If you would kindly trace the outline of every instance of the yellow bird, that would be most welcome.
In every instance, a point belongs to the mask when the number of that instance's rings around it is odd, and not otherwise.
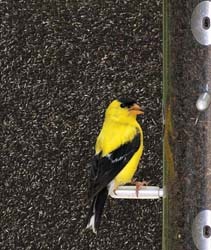
[[[97,139],[95,148],[96,154],[91,168],[90,183],[88,197],[91,203],[89,212],[87,218],[87,228],[91,228],[95,234],[98,231],[103,210],[108,194],[113,192],[117,189],[119,185],[123,185],[130,182],[136,183],[136,190],[140,189],[146,182],[133,182],[132,179],[137,169],[143,150],[143,134],[142,129],[136,119],[137,115],[143,114],[143,112],[138,104],[134,100],[121,98],[113,101],[108,107],[105,114],[105,117],[102,129]]]

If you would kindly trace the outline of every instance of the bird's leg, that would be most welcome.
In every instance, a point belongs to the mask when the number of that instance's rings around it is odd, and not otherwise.
[[[131,184],[135,184],[136,186],[136,195],[138,198],[139,191],[142,187],[147,185],[151,182],[149,181],[141,181],[143,182],[137,181],[137,180],[135,177],[133,180],[132,178]]]
[[[141,181],[143,182],[138,181],[134,184],[136,184],[136,195],[138,198],[139,191],[143,186],[147,186],[149,184],[149,180],[148,182],[146,181]]]

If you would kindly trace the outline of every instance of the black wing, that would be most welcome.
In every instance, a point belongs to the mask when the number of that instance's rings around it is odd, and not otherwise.
[[[128,143],[122,145],[117,149],[113,151],[108,155],[101,158],[101,154],[96,155],[93,163],[91,169],[90,184],[88,197],[91,199],[112,181],[116,175],[120,172],[129,161],[132,157],[135,152],[139,149],[140,145],[140,133],[138,133],[133,139],[132,141],[126,142]]]

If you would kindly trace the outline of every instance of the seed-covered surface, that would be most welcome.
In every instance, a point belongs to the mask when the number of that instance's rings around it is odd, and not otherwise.
[[[90,165],[94,152],[95,139],[102,125],[104,112],[110,101],[117,97],[126,96],[135,98],[145,110],[145,115],[139,118],[144,131],[144,153],[137,176],[141,180],[150,180],[152,185],[162,186],[162,171],[161,167],[162,151],[161,134],[162,130],[161,107],[161,82],[162,78],[161,53],[162,10],[160,1],[116,1],[106,0],[101,2],[92,0],[86,1],[24,1],[0,1],[1,28],[0,52],[1,77],[0,86],[0,160],[1,164],[0,185],[0,250],[60,249],[83,250],[89,249],[98,250],[116,249],[129,250],[135,249],[161,250],[161,224],[162,204],[161,200],[114,200],[110,198],[106,205],[99,234],[95,236],[90,232],[84,231],[84,223],[88,207],[85,201]]]

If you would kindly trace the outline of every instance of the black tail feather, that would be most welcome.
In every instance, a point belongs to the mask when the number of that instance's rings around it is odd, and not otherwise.
[[[106,186],[105,188],[100,191],[94,198],[90,207],[87,218],[87,228],[92,228],[93,232],[96,233],[98,232],[100,224],[103,211],[106,200],[108,195],[108,190]],[[94,220],[93,223],[90,223],[92,218],[92,216],[94,216]]]

